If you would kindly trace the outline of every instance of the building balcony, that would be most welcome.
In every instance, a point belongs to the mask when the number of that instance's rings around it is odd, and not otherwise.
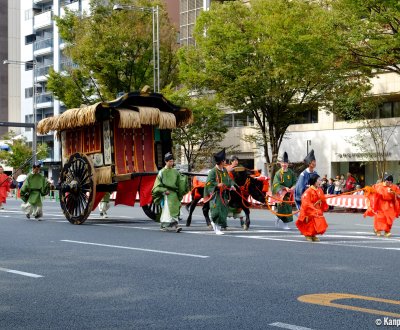
[[[39,4],[42,5],[40,4],[52,3],[53,0],[33,0],[33,3],[39,5]]]
[[[35,57],[53,52],[53,39],[51,38],[47,39],[45,39],[36,41],[34,44],[34,53]]]
[[[79,11],[80,9],[80,5],[79,1],[73,0],[66,0],[64,4],[65,5],[61,7],[60,12],[60,16],[61,18],[64,17],[65,13],[66,8],[67,9],[70,11]]]
[[[41,67],[37,67],[35,71],[35,76],[37,81],[43,81],[47,80],[46,74],[47,76],[49,73],[49,71],[52,66],[39,66]]]
[[[50,10],[34,16],[34,28],[35,30],[40,29],[51,26],[53,22],[52,17],[52,11]]]
[[[52,107],[53,103],[53,95],[50,93],[41,93],[43,94],[38,94],[36,98],[36,108],[38,109],[42,109]]]
[[[60,71],[69,71],[69,69],[74,68],[78,68],[79,66],[71,61],[72,60],[70,60],[60,63]]]

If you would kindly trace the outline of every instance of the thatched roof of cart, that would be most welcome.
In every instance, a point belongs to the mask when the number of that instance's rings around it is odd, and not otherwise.
[[[100,102],[89,106],[85,106],[78,108],[68,109],[62,114],[46,118],[40,121],[37,126],[37,130],[39,134],[46,134],[50,131],[60,131],[93,125],[97,122],[107,120],[113,117],[119,116],[120,124],[120,128],[138,128],[142,125],[153,125],[163,129],[171,129],[184,126],[193,122],[193,116],[191,110],[175,105],[166,99],[162,94],[154,93],[130,92],[113,101],[105,102]]]

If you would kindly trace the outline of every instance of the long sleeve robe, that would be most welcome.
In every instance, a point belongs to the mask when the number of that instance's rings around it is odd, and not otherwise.
[[[288,203],[293,196],[292,194],[287,192],[285,188],[291,188],[296,185],[297,179],[295,174],[292,170],[288,168],[286,172],[281,169],[276,173],[273,180],[272,193],[278,197],[278,198],[283,199],[284,202],[277,203],[277,208],[278,216],[283,222],[287,223],[293,221],[292,210],[292,204]],[[283,216],[278,214],[288,214],[288,216]]]
[[[225,167],[221,170],[215,167],[210,170],[208,175],[204,191],[204,196],[205,200],[210,200],[210,213],[212,221],[218,225],[226,228],[227,222],[228,209],[229,197],[229,189],[234,185],[234,181],[230,177]],[[222,182],[225,186],[224,188],[218,188],[217,185]]]
[[[165,200],[169,201],[168,202],[168,206],[171,217],[172,217],[171,222],[177,221],[180,211],[181,201],[184,195],[184,194],[188,192],[188,186],[187,177],[182,175],[174,168],[169,168],[165,167],[160,170],[155,181],[152,191],[153,202],[157,204],[164,205]],[[169,191],[169,195],[165,195],[165,191]]]
[[[50,186],[47,180],[43,175],[39,173],[35,174],[31,172],[27,177],[21,189],[21,196],[26,196],[29,194],[28,198],[24,197],[28,203],[34,206],[42,207],[42,201],[41,196],[44,196],[48,194],[50,190]]]
[[[381,231],[390,232],[395,218],[399,217],[400,213],[400,201],[398,196],[400,195],[400,190],[395,184],[385,185],[384,183],[380,183],[373,186],[373,192],[366,195],[369,200],[369,206],[368,210],[364,213],[364,217],[367,216],[374,216],[374,227],[376,231]]]
[[[9,191],[10,191],[10,181],[11,179],[4,173],[3,172],[0,176],[0,203],[6,203],[6,199]]]
[[[328,226],[325,217],[323,216],[323,212],[330,208],[326,202],[325,196],[321,188],[316,188],[315,186],[311,186],[306,190],[301,199],[301,203],[300,214],[297,221],[296,220],[296,225],[300,231],[304,236],[314,236],[318,234],[324,234]]]
[[[309,186],[308,182],[311,176],[311,174],[317,174],[317,172],[316,171],[310,172],[308,168],[302,172],[298,178],[295,189],[295,200],[297,208],[300,210],[301,204],[301,199],[303,194]]]

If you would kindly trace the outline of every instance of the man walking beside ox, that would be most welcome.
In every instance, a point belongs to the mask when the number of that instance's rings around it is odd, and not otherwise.
[[[273,194],[279,198],[277,204],[277,212],[276,227],[280,227],[280,222],[282,222],[282,229],[289,230],[288,222],[289,223],[293,221],[292,208],[291,202],[293,197],[294,189],[297,181],[295,173],[288,167],[289,161],[287,152],[284,152],[283,158],[280,163],[281,169],[277,171],[274,177],[273,182],[272,190]]]
[[[214,159],[216,164],[214,168],[211,169],[208,175],[204,191],[204,198],[205,202],[209,200],[210,202],[210,211],[211,223],[216,234],[219,235],[223,235],[223,233],[220,229],[227,226],[227,221],[229,197],[229,190],[234,188],[234,182],[230,177],[225,167],[226,157],[224,148],[223,150],[216,154],[214,154]]]

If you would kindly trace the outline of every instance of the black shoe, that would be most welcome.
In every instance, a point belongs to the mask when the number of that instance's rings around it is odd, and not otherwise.
[[[182,231],[182,228],[180,227],[176,227],[176,233],[178,233]]]
[[[26,214],[27,219],[30,219],[30,214]]]
[[[36,220],[40,218],[40,217],[41,216],[37,215],[34,217]]]
[[[102,217],[103,216],[103,212],[100,212],[100,216]]]

